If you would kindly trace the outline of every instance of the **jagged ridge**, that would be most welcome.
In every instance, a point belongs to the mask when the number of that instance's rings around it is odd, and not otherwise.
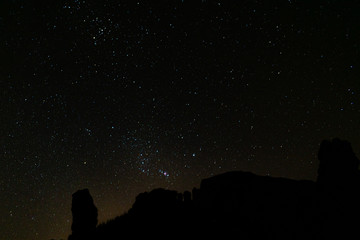
[[[236,236],[246,239],[305,239],[346,238],[358,236],[357,227],[359,223],[358,219],[360,208],[357,203],[360,199],[359,192],[360,175],[358,169],[359,161],[352,150],[350,143],[337,139],[330,141],[323,141],[320,146],[319,155],[320,162],[317,182],[302,180],[301,181],[257,175],[247,172],[229,172],[208,178],[201,181],[200,189],[195,188],[191,192],[180,193],[171,190],[159,189],[139,194],[131,209],[125,214],[98,226],[94,225],[94,221],[89,221],[89,216],[96,218],[91,196],[88,192],[82,190],[83,200],[92,214],[85,214],[83,210],[77,212],[75,207],[79,205],[79,191],[73,195],[73,233],[68,239],[116,239],[146,237],[163,238],[200,238],[217,236],[223,238],[232,238]],[[88,225],[87,229],[79,223],[81,217],[78,212],[82,212],[85,217],[83,223]]]

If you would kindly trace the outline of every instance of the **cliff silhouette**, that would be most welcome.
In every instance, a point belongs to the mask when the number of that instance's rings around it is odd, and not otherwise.
[[[194,238],[249,239],[352,239],[359,235],[358,227],[360,222],[359,217],[360,183],[359,160],[355,155],[349,142],[336,139],[330,141],[325,140],[321,143],[318,155],[319,164],[317,181],[295,180],[265,176],[260,176],[247,172],[237,171],[225,173],[202,180],[199,189],[195,188],[190,192],[179,193],[175,191],[163,189],[156,189],[138,195],[131,209],[123,215],[97,226],[97,211],[88,190],[81,190],[73,194],[72,212],[73,216],[72,233],[68,240],[89,239],[136,239],[143,237],[158,239],[179,238]]]

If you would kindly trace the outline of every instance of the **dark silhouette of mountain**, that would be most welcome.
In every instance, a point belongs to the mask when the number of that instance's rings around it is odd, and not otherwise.
[[[321,143],[318,156],[320,160],[317,181],[295,180],[256,175],[248,172],[235,171],[222,174],[202,180],[199,189],[195,188],[190,192],[179,193],[175,191],[162,189],[156,189],[138,195],[131,209],[125,214],[96,227],[97,221],[97,210],[87,189],[76,192],[73,196],[72,210],[73,216],[72,234],[68,239],[136,239],[143,237],[158,239],[179,238],[193,238],[250,239],[349,239],[359,235],[359,206],[360,176],[358,168],[359,162],[352,149],[350,143],[337,139],[330,141],[325,140]]]

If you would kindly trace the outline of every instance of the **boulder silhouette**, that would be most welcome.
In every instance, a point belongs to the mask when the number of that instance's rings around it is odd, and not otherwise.
[[[97,224],[98,220],[97,221],[98,214],[97,209],[95,205],[88,189],[84,189],[76,192],[72,195],[72,206],[71,210],[72,212],[73,220],[71,228],[73,233],[69,236],[69,240],[78,240],[93,239]]]
[[[319,164],[317,182],[319,184],[329,188],[345,188],[351,186],[355,184],[358,185],[359,169],[358,171],[359,163],[359,159],[355,155],[349,142],[345,141],[336,138],[331,141],[327,140],[322,141],[318,154]]]
[[[360,176],[358,168],[359,164],[359,160],[356,156],[349,142],[335,138],[331,141],[327,140],[322,141],[318,154],[319,164],[317,182],[318,187],[317,194],[317,202],[316,207],[321,225],[322,230],[319,238],[324,239],[338,238],[347,239],[353,238],[352,236],[358,235],[357,231],[357,227],[360,223],[359,219],[360,211],[359,203],[360,201]]]

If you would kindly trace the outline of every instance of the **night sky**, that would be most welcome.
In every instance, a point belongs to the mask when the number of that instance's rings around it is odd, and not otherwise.
[[[71,194],[79,189],[89,188],[99,212],[99,222],[121,215],[130,208],[138,193],[161,187],[182,191],[198,187],[202,178],[233,170],[250,171],[260,175],[315,180],[318,163],[317,152],[321,140],[336,137],[349,140],[358,156],[360,152],[359,124],[360,114],[360,5],[354,1],[312,1],[287,0],[279,1],[111,1],[79,0],[53,1],[3,0],[0,7],[0,115],[0,239],[34,239],[67,238],[71,224]]]

